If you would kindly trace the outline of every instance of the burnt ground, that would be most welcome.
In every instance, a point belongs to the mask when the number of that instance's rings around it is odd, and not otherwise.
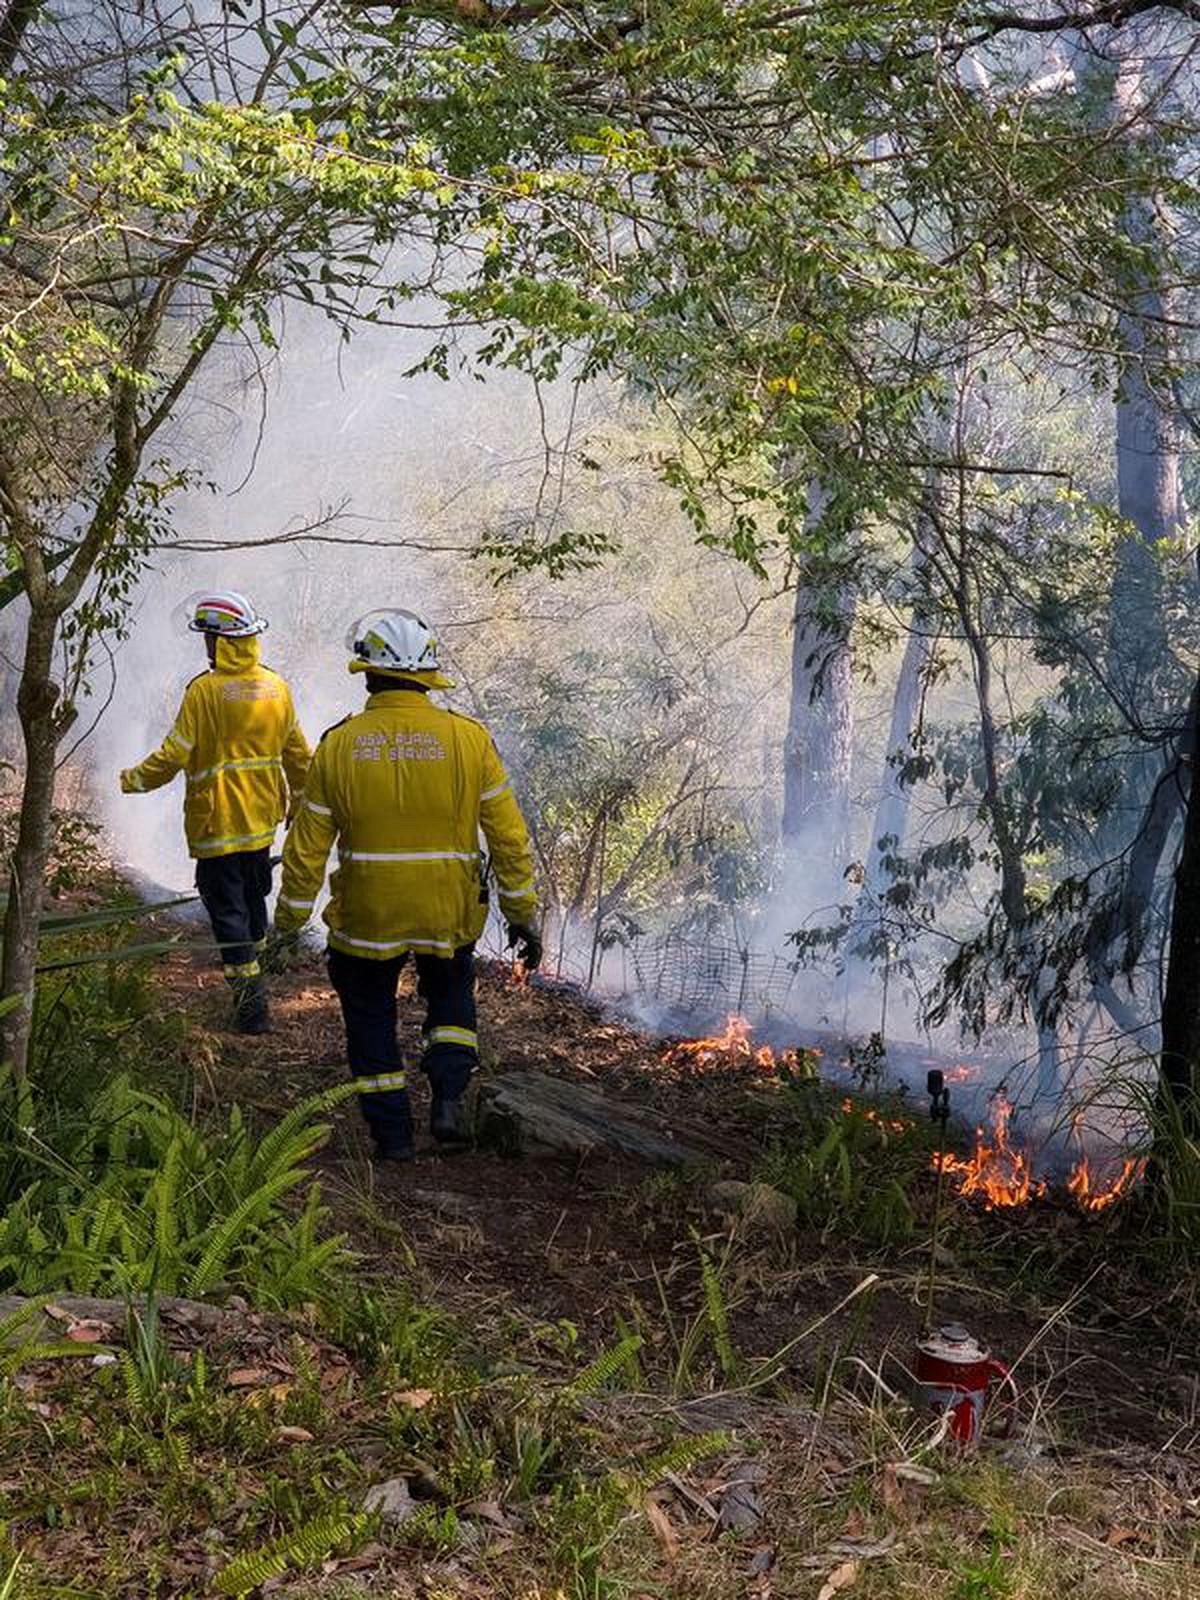
[[[528,1068],[579,1082],[655,1112],[667,1124],[704,1125],[725,1155],[702,1169],[672,1175],[598,1153],[579,1160],[548,1153],[511,1158],[478,1151],[447,1158],[426,1144],[411,1167],[374,1169],[353,1105],[335,1113],[335,1136],[317,1159],[327,1200],[371,1276],[411,1278],[486,1344],[507,1322],[544,1351],[548,1362],[573,1341],[586,1350],[610,1346],[622,1327],[637,1326],[665,1371],[677,1360],[681,1334],[702,1305],[698,1239],[720,1265],[735,1345],[746,1356],[770,1356],[817,1323],[784,1364],[795,1393],[818,1397],[836,1356],[841,1379],[904,1390],[906,1365],[920,1329],[934,1179],[923,1175],[914,1185],[915,1226],[905,1243],[869,1249],[837,1229],[758,1238],[713,1211],[706,1194],[714,1177],[747,1178],[770,1143],[798,1136],[784,1113],[787,1092],[760,1070],[699,1073],[670,1065],[663,1045],[566,989],[515,984],[507,967],[491,966],[480,977],[481,1059],[485,1074]],[[1102,1448],[1182,1460],[1200,1443],[1200,1382],[1195,1355],[1200,1319],[1193,1283],[1149,1271],[1136,1197],[1100,1217],[1082,1217],[1063,1201],[1046,1201],[1009,1213],[985,1214],[956,1201],[950,1207],[939,1270],[939,1320],[960,1320],[1018,1370],[1024,1433],[1040,1449]],[[224,1032],[227,1001],[222,981],[195,957],[179,954],[161,972],[166,997],[195,1021],[201,1058],[193,1089],[202,1106],[238,1102],[271,1117],[345,1074],[340,1018],[319,961],[309,959],[274,984],[275,1033],[258,1041]],[[420,1011],[407,981],[401,999],[402,1025],[416,1049]],[[412,1074],[419,1126],[427,1109],[423,1078]],[[879,1279],[874,1290],[837,1309],[871,1272]]]

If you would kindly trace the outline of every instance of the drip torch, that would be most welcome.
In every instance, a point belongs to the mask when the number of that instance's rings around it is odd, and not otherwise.
[[[915,1373],[925,1405],[934,1410],[949,1413],[949,1436],[960,1445],[973,1445],[980,1437],[990,1388],[993,1382],[1007,1386],[1011,1395],[1003,1436],[1010,1434],[1016,1418],[1017,1391],[1008,1368],[982,1348],[962,1325],[950,1324],[934,1329],[937,1260],[944,1196],[946,1143],[949,1112],[949,1093],[942,1070],[932,1069],[927,1076],[931,1120],[941,1125],[938,1141],[938,1179],[931,1237],[928,1281],[923,1333],[916,1347]]]

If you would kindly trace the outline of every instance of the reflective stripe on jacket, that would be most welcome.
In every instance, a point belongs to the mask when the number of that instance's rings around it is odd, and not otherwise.
[[[303,789],[311,752],[298,723],[289,687],[279,675],[260,664],[258,637],[230,638],[217,639],[215,668],[196,677],[188,686],[174,724],[159,750],[120,777],[126,793],[150,791],[170,782],[181,770],[186,776],[184,816],[188,847],[193,857],[208,857],[269,847],[289,808],[289,791],[297,797]]]
[[[365,710],[330,729],[316,748],[302,805],[286,837],[276,924],[283,932],[302,926],[311,915],[323,881],[327,857],[336,841],[339,857],[325,914],[331,946],[348,954],[384,959],[410,951],[446,956],[479,938],[487,917],[479,830],[487,840],[504,915],[514,922],[530,922],[536,913],[532,857],[526,827],[491,737],[481,723],[439,707],[418,691],[400,689],[371,694]]]

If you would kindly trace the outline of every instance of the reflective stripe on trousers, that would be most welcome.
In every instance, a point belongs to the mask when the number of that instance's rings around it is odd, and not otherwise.
[[[407,1074],[402,1071],[373,1076],[353,1077],[353,1087],[361,1094],[379,1093],[405,1089],[407,1085]]]

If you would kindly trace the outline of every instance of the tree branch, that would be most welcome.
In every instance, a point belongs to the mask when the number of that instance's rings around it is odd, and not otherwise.
[[[6,76],[11,70],[20,54],[25,34],[41,9],[42,0],[11,0],[0,22],[0,76]]]

